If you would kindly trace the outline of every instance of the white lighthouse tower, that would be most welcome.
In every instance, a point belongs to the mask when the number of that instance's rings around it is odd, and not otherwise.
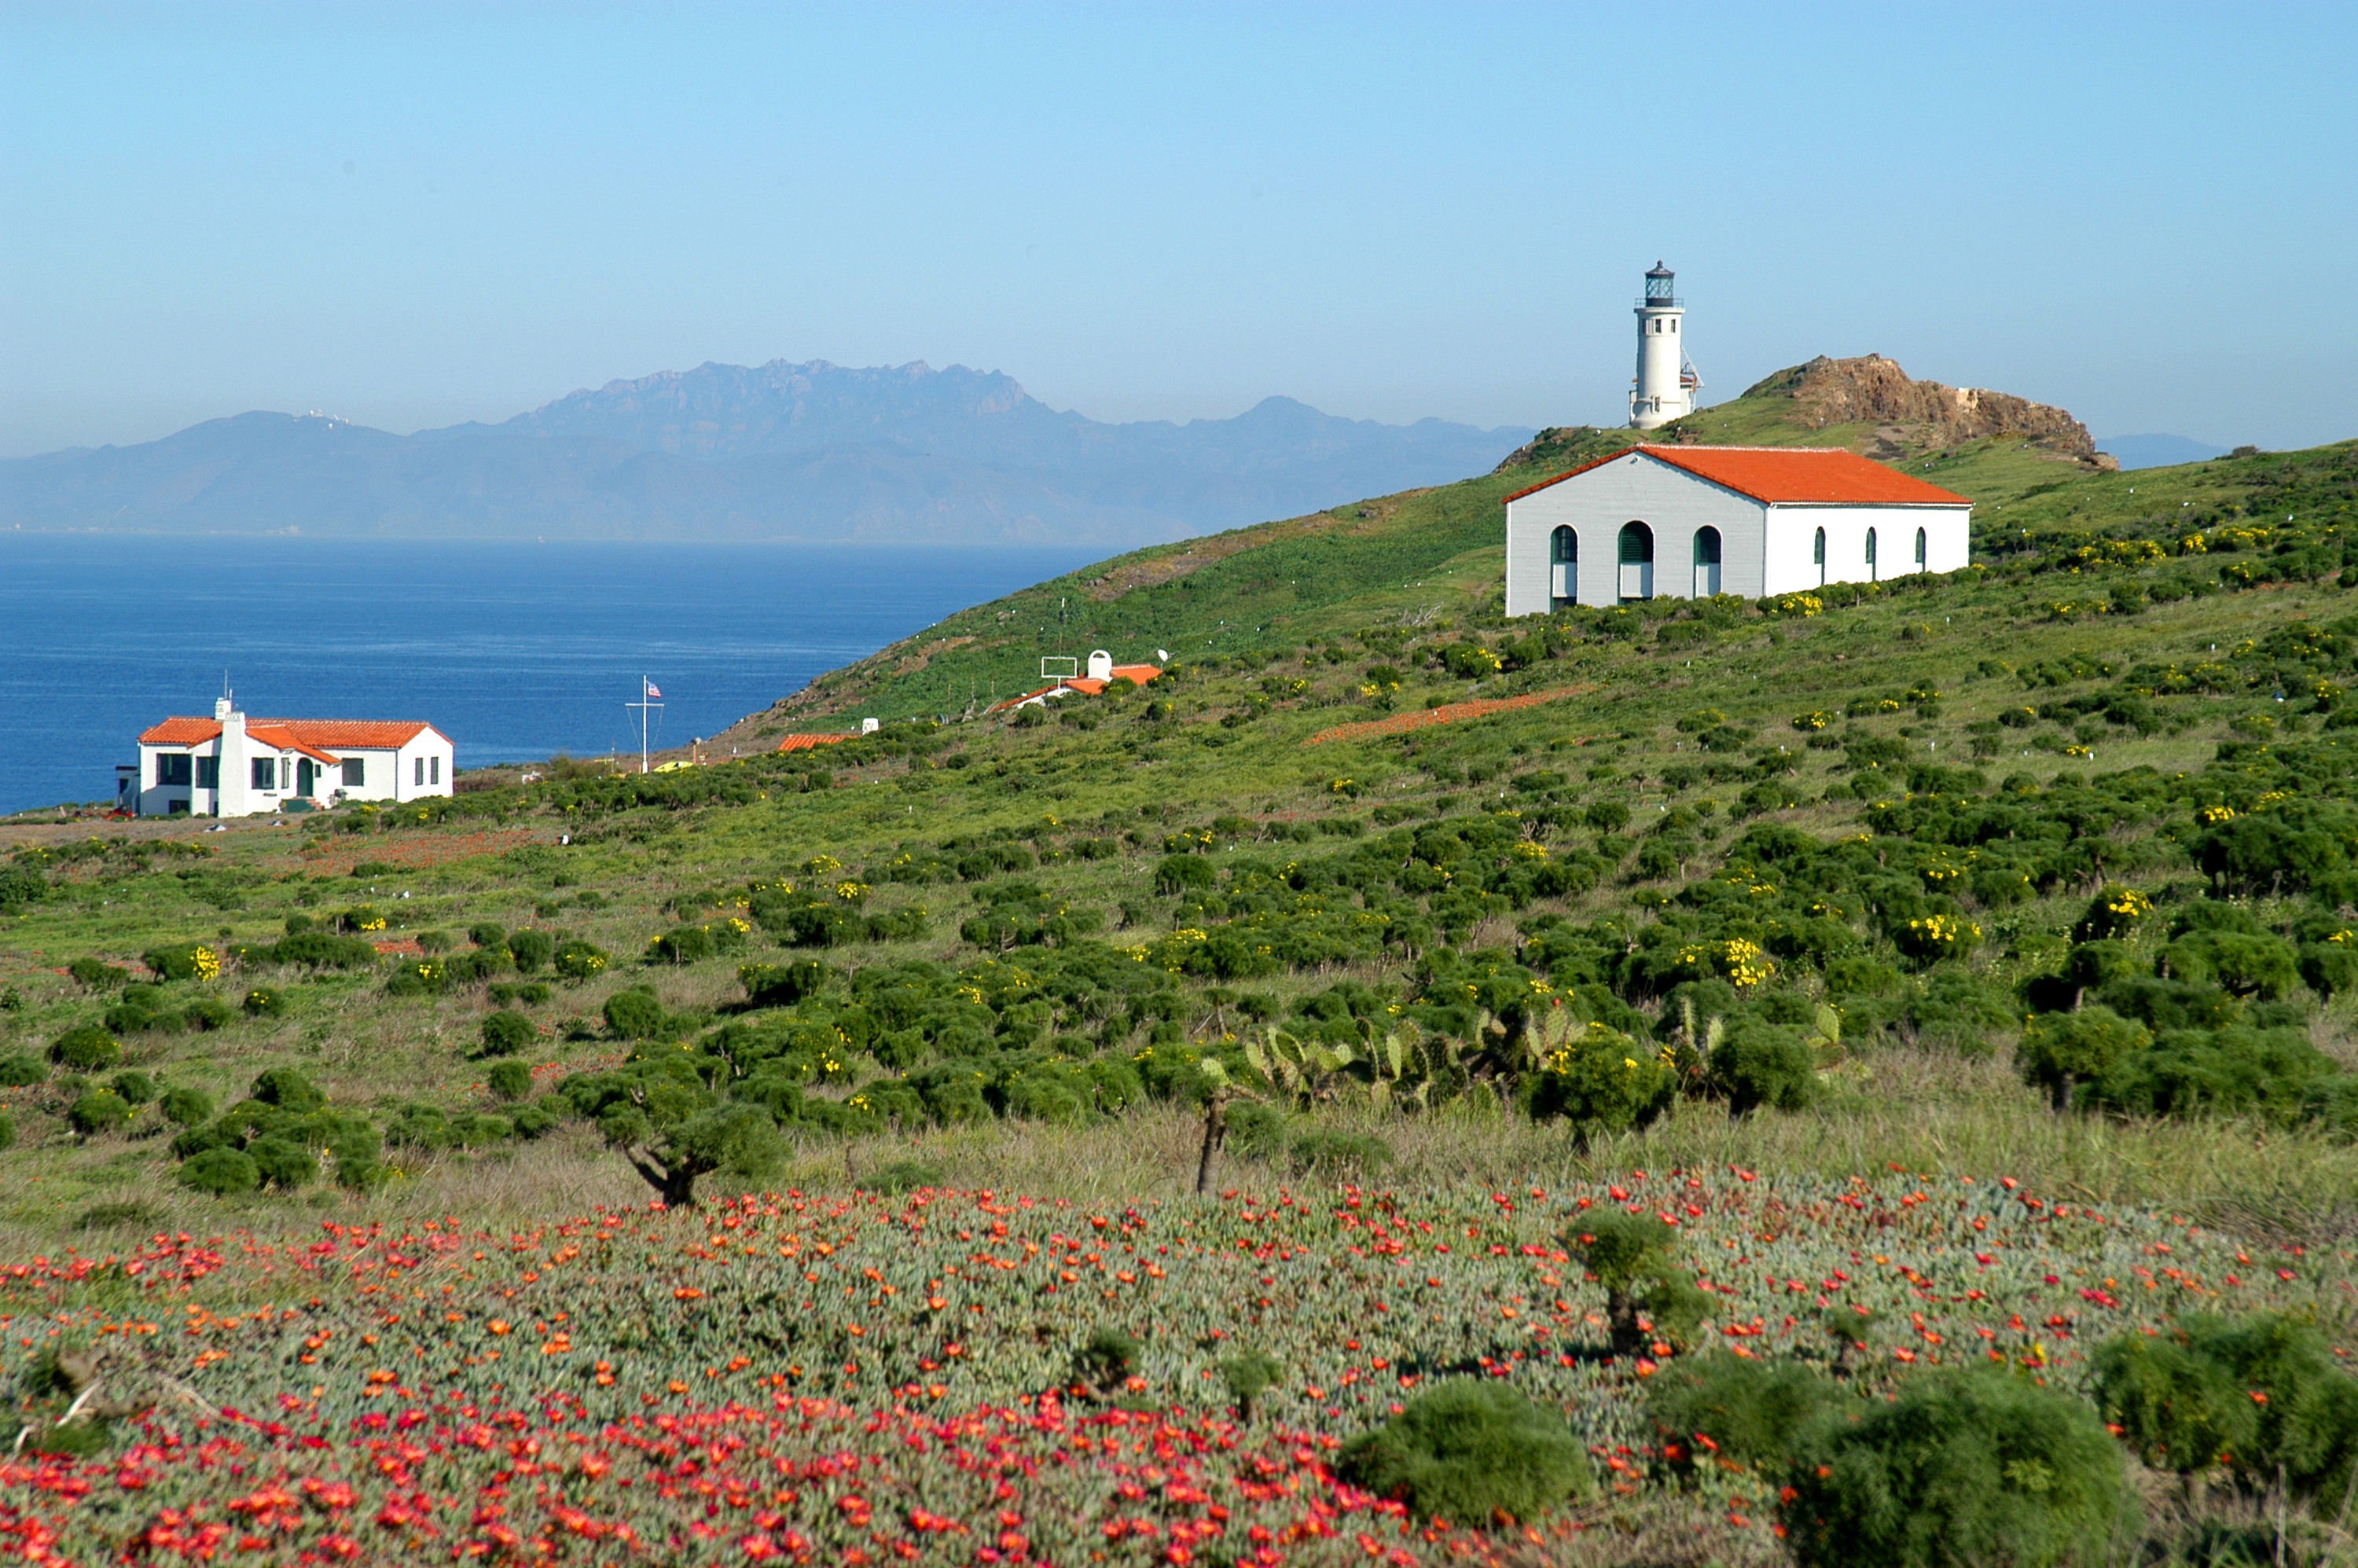
[[[1640,429],[1654,429],[1693,411],[1701,381],[1683,352],[1682,306],[1674,294],[1673,273],[1659,261],[1645,276],[1644,296],[1636,307],[1639,338],[1637,373],[1630,404],[1630,427]]]

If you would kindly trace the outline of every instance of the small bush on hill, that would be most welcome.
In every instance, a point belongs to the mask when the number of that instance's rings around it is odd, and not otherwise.
[[[524,1051],[537,1040],[537,1029],[528,1016],[513,1011],[501,1011],[491,1013],[482,1020],[480,1027],[482,1054],[489,1056],[510,1056]]]
[[[1647,1381],[1645,1400],[1667,1458],[1679,1465],[1702,1463],[1698,1449],[1736,1465],[1781,1467],[1807,1426],[1844,1397],[1840,1389],[1826,1378],[1792,1360],[1748,1359],[1718,1352],[1675,1361]]]
[[[53,1042],[49,1054],[53,1062],[78,1072],[93,1072],[112,1067],[120,1062],[123,1053],[118,1043],[103,1030],[88,1024],[71,1029]]]
[[[521,973],[531,974],[549,966],[553,961],[557,948],[555,938],[548,933],[532,929],[524,929],[508,934],[504,943],[516,969]]]
[[[75,1099],[67,1113],[67,1119],[77,1133],[86,1139],[119,1130],[129,1123],[135,1113],[134,1107],[111,1089],[101,1088],[85,1093]]]
[[[167,1120],[184,1127],[195,1126],[211,1119],[214,1109],[211,1098],[200,1090],[191,1087],[178,1087],[167,1090],[161,1097],[160,1110]]]
[[[1709,1068],[1713,1085],[1726,1096],[1731,1114],[1740,1116],[1764,1107],[1785,1110],[1803,1109],[1816,1098],[1819,1087],[1815,1054],[1797,1028],[1747,1022],[1738,1023],[1712,1053]]]
[[[1499,1512],[1522,1521],[1538,1519],[1593,1494],[1595,1483],[1585,1449],[1561,1417],[1504,1383],[1457,1379],[1419,1395],[1384,1426],[1352,1440],[1342,1451],[1337,1468],[1347,1478],[1373,1493],[1405,1504],[1415,1516],[1479,1528]]]
[[[1868,1405],[1855,1421],[1821,1423],[1809,1431],[1786,1471],[1779,1513],[1790,1552],[1801,1568],[1948,1568],[1960,1563],[2006,1563],[2020,1568],[2100,1562],[2132,1507],[2120,1451],[2093,1410],[2077,1399],[1999,1370],[1942,1370],[1914,1377],[1888,1403]]]
[[[617,1038],[636,1041],[658,1037],[665,1032],[669,1020],[658,998],[651,991],[633,989],[617,992],[608,998],[603,1004],[602,1014],[609,1033]]]
[[[287,1111],[298,1113],[318,1110],[325,1105],[327,1097],[298,1070],[292,1067],[275,1067],[263,1071],[254,1081],[250,1092],[253,1098]]]
[[[531,1093],[532,1075],[530,1067],[522,1062],[503,1060],[493,1064],[487,1073],[486,1082],[490,1091],[495,1098],[503,1101],[514,1101],[525,1098]]]
[[[2312,1325],[2280,1314],[2238,1318],[2195,1316],[2181,1320],[2176,1335],[2157,1340],[2125,1335],[2105,1343],[2093,1359],[2096,1395],[2107,1417],[2148,1463],[2183,1472],[2196,1472],[2224,1457],[2240,1484],[2257,1492],[2274,1487],[2279,1474],[2296,1494],[2338,1499],[2348,1490],[2358,1458],[2358,1380],[2342,1368],[2324,1336]]]
[[[252,1192],[260,1185],[261,1174],[254,1160],[242,1151],[229,1148],[215,1148],[195,1154],[181,1165],[178,1175],[181,1184],[198,1192],[215,1196],[227,1196]]]

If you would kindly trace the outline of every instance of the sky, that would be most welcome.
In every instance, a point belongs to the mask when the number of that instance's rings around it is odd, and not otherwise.
[[[1659,257],[1676,269],[1707,403],[1814,354],[1887,353],[1913,374],[2062,404],[2104,435],[2158,432],[2279,449],[2358,436],[2358,7],[2093,5],[31,5],[0,0],[0,455],[142,439],[243,409],[316,410],[396,431],[510,415],[586,385],[708,362],[957,362],[1008,373],[1045,402],[1102,419],[1225,417],[1278,393],[1350,416],[1535,426],[1624,420],[1639,274]]]

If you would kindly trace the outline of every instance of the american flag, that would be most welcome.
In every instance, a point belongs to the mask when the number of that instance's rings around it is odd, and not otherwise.
[[[644,691],[644,698],[651,700],[657,700],[662,698],[660,688],[650,680],[642,679]]]

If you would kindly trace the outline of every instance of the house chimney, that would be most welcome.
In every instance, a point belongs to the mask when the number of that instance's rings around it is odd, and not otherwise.
[[[233,701],[229,696],[225,695],[216,700],[214,707],[214,714],[217,721],[225,721],[233,710]]]

